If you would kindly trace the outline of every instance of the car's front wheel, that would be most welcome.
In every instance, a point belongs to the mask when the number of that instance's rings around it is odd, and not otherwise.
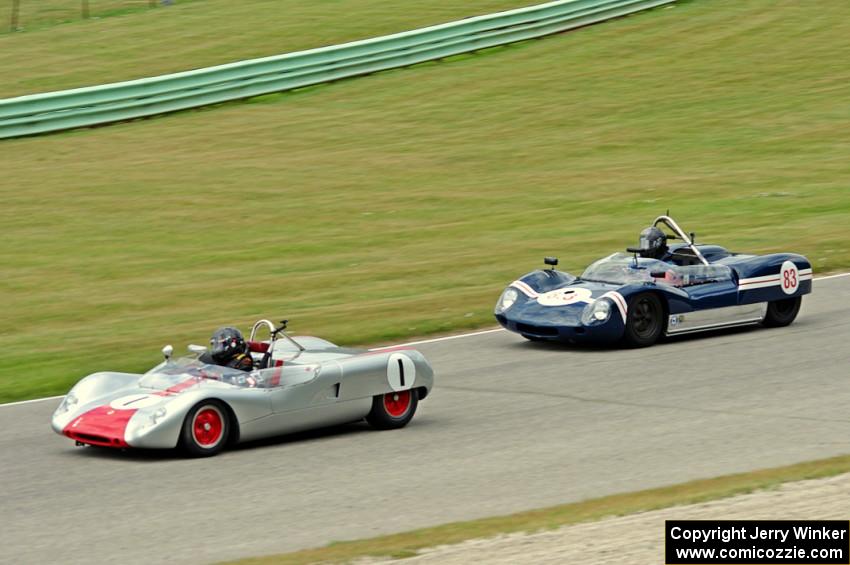
[[[801,304],[802,297],[797,297],[780,300],[768,303],[766,314],[762,324],[767,327],[783,327],[792,323],[798,314]]]
[[[664,311],[661,301],[655,293],[643,293],[635,296],[629,302],[628,311],[623,340],[630,347],[645,347],[655,344],[664,330]]]
[[[216,455],[224,449],[230,432],[230,423],[227,410],[219,401],[204,401],[192,408],[186,416],[181,432],[181,446],[188,455],[195,457],[202,457]]]
[[[408,424],[414,415],[418,405],[418,394],[416,390],[403,390],[374,396],[370,413],[366,417],[367,422],[374,427],[381,430],[401,428]]]

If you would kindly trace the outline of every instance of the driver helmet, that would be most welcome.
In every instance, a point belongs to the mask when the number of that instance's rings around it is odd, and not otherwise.
[[[210,351],[213,358],[217,363],[227,363],[240,354],[245,353],[247,349],[247,345],[242,334],[237,328],[231,327],[223,327],[216,330],[213,334],[210,340]]]
[[[639,242],[640,256],[645,258],[660,259],[667,253],[666,236],[659,228],[653,226],[645,229],[640,233]]]

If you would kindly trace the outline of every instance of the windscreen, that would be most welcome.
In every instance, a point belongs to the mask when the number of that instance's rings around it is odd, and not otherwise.
[[[638,258],[636,262],[633,256],[622,253],[617,253],[591,264],[580,277],[586,281],[622,285],[634,283],[651,282],[679,287],[683,287],[716,282],[728,281],[732,279],[732,271],[727,265],[696,265],[680,266],[653,259]]]
[[[297,385],[312,381],[318,374],[319,366],[314,364],[308,365],[289,365],[248,372],[226,367],[204,363],[193,357],[187,357],[167,361],[153,368],[142,377],[139,384],[144,388],[176,392],[207,381],[216,381],[244,388],[271,388]]]
[[[191,386],[207,379],[219,381],[240,386],[248,386],[246,378],[249,374],[241,370],[204,363],[193,357],[185,357],[167,361],[155,367],[146,373],[139,382],[141,387],[159,390],[167,390],[177,386],[182,388]]]
[[[590,265],[581,276],[581,279],[586,281],[622,285],[631,283],[648,282],[653,281],[651,274],[654,270],[664,270],[670,266],[658,260],[639,258],[637,264],[633,256],[622,253],[615,254],[599,260]]]

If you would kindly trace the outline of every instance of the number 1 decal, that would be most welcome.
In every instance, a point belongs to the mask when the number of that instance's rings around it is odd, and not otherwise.
[[[415,364],[411,358],[401,353],[394,353],[389,356],[387,366],[387,380],[390,387],[393,391],[400,391],[409,389],[414,385],[416,369]]]
[[[145,408],[159,404],[164,399],[160,396],[143,394],[136,394],[132,395],[124,396],[114,400],[110,403],[110,407],[115,410],[125,410]]]

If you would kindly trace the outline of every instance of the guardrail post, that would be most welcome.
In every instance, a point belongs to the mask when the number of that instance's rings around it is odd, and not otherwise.
[[[10,31],[15,32],[18,30],[19,16],[20,0],[12,0],[11,12],[10,21]]]

